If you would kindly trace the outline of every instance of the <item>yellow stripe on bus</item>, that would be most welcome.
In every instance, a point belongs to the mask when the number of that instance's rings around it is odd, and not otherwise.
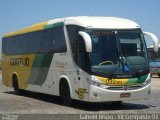
[[[26,28],[19,30],[15,32],[11,32],[4,35],[4,37],[7,37],[21,34],[25,33],[32,32],[36,31],[41,30],[45,27],[44,26],[48,24],[48,22],[43,22],[36,24]]]

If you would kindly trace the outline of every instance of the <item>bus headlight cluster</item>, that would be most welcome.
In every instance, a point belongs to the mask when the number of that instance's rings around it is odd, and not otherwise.
[[[146,80],[143,84],[144,86],[150,84],[151,83],[151,79],[150,78]]]
[[[143,84],[145,86],[151,83],[151,79],[149,74],[147,78]]]
[[[90,79],[89,81],[88,79],[89,84],[102,88],[106,88],[107,86],[102,83],[98,80],[94,79]]]

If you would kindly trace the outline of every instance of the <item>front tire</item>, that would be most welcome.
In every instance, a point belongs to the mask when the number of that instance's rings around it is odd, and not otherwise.
[[[69,86],[67,82],[65,81],[64,83],[63,81],[60,85],[60,94],[62,101],[65,106],[71,106],[72,104],[72,99],[71,98]]]

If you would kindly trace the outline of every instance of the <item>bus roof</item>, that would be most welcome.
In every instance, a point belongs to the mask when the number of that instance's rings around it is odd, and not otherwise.
[[[125,29],[136,28],[140,28],[138,24],[130,20],[122,18],[112,17],[97,17],[89,16],[91,17],[84,16],[80,16],[82,17],[70,17],[65,19],[65,23],[66,25],[68,24],[72,24],[81,26],[91,28],[98,28],[107,29],[105,28],[110,29]]]
[[[57,26],[62,25],[76,25],[89,28],[109,29],[133,29],[140,28],[138,24],[130,20],[122,18],[112,17],[103,17],[85,16],[80,16],[78,17],[70,17],[58,19],[51,20],[32,25],[33,26],[27,27],[25,28],[17,31],[8,33],[3,36],[5,37],[12,36],[25,33],[41,30],[46,29]]]

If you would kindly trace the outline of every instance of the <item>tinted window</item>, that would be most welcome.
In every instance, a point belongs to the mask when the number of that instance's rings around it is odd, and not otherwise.
[[[72,52],[74,60],[78,66],[82,68],[84,70],[89,71],[90,64],[89,61],[89,56],[85,49],[85,44],[83,38],[78,34],[79,30],[80,32],[82,28],[83,27],[75,26],[69,25],[71,26],[67,26],[67,29],[69,37],[70,45],[71,43]]]
[[[51,42],[50,51],[55,52],[66,52],[66,46],[64,34],[63,29],[62,27],[57,27],[59,28],[53,29],[51,31]]]
[[[45,53],[66,52],[67,49],[66,48],[65,38],[64,36],[63,27],[56,27],[58,28],[53,28],[40,31],[33,32],[19,35],[3,38],[2,43],[2,52],[5,54],[24,54],[41,53]]]
[[[74,60],[77,61],[77,57],[76,59],[77,55],[76,53],[77,49],[77,42],[76,44],[78,37],[78,35],[79,27],[75,26],[67,26],[67,29],[68,33],[71,46]]]

